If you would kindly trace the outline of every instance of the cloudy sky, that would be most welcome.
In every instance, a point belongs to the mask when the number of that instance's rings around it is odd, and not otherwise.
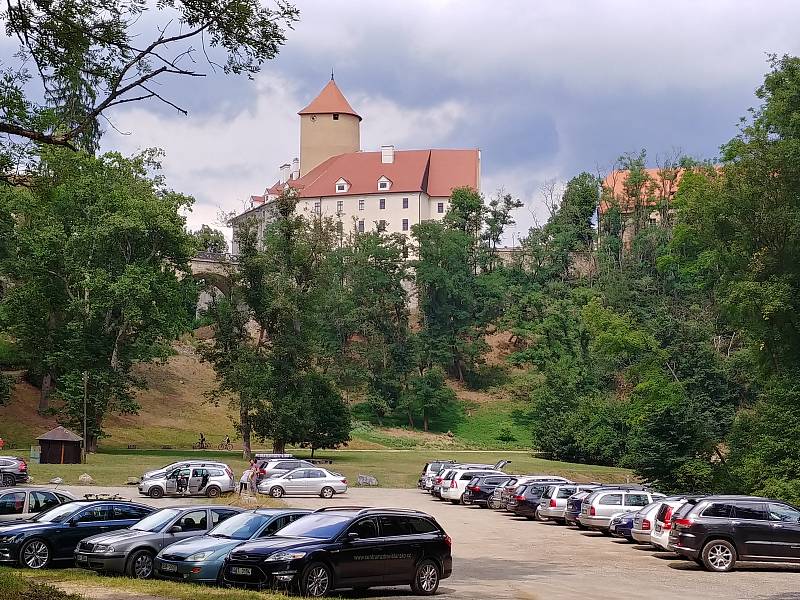
[[[166,150],[165,169],[170,186],[197,198],[188,222],[192,228],[217,221],[217,211],[241,210],[244,200],[277,180],[278,166],[299,154],[299,120],[296,114],[326,83],[334,66],[338,85],[362,117],[362,150],[375,150],[385,142],[403,149],[438,147],[479,147],[482,151],[482,189],[489,196],[500,187],[526,201],[514,229],[525,232],[534,214],[543,215],[539,189],[547,179],[566,179],[584,170],[605,171],[621,153],[646,148],[651,161],[677,150],[699,158],[715,158],[720,144],[735,135],[739,117],[757,102],[753,94],[767,69],[767,53],[800,53],[800,3],[788,0],[752,1],[560,0],[528,2],[509,0],[375,2],[370,0],[295,0],[302,14],[279,57],[267,63],[254,79],[217,74],[165,85],[171,98],[189,110],[188,117],[156,104],[125,105],[109,115],[122,134],[111,131],[104,137],[104,147],[130,153],[153,145]]]

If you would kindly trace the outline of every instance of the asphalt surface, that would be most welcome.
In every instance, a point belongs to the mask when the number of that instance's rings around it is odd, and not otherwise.
[[[438,597],[488,599],[612,599],[616,600],[695,599],[800,600],[800,566],[751,563],[740,565],[735,572],[720,574],[705,572],[693,562],[682,560],[670,553],[654,551],[648,547],[545,522],[530,522],[499,511],[454,505],[436,500],[421,491],[404,489],[355,489],[328,501],[315,497],[285,497],[287,505],[311,508],[333,505],[384,506],[420,509],[434,516],[453,539],[453,575],[440,585]],[[346,598],[406,598],[412,595],[407,588],[372,589],[362,594],[345,591],[340,594]],[[107,488],[77,486],[64,488],[79,496],[89,491],[117,493],[133,499],[139,498],[135,487]],[[153,500],[141,497],[142,502],[156,506],[187,504],[184,498]]]

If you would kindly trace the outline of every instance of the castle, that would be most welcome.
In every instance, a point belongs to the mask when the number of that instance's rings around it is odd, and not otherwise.
[[[409,234],[413,225],[425,220],[443,218],[447,211],[449,198],[454,188],[467,186],[480,191],[480,149],[445,149],[399,150],[392,145],[382,145],[379,151],[363,152],[360,147],[360,130],[362,118],[351,106],[332,78],[318,95],[300,112],[300,157],[281,165],[279,180],[264,190],[263,194],[251,196],[249,208],[229,221],[234,230],[232,253],[238,254],[236,229],[249,219],[258,224],[260,237],[273,216],[273,203],[287,187],[296,190],[298,198],[297,211],[307,216],[331,217],[342,222],[342,228],[364,232],[378,228],[391,233]]]

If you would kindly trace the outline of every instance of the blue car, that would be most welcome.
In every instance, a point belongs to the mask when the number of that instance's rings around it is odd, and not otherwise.
[[[634,521],[635,512],[625,512],[613,518],[610,523],[609,531],[612,536],[623,538],[633,542],[632,530]]]
[[[312,512],[300,509],[259,509],[235,515],[220,523],[206,534],[177,542],[165,548],[156,556],[154,566],[157,578],[212,584],[220,582],[220,571],[225,558],[232,549],[247,541],[268,537],[292,522]]]

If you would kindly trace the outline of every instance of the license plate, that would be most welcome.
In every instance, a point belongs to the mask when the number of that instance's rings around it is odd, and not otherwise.
[[[76,557],[76,561],[79,562],[88,562],[88,556],[81,554],[77,554]]]
[[[232,567],[231,569],[231,573],[235,575],[244,575],[248,576],[252,575],[252,570],[251,568],[243,567]]]
[[[171,564],[162,564],[161,566],[161,570],[165,572],[176,572],[177,570],[177,565]]]

